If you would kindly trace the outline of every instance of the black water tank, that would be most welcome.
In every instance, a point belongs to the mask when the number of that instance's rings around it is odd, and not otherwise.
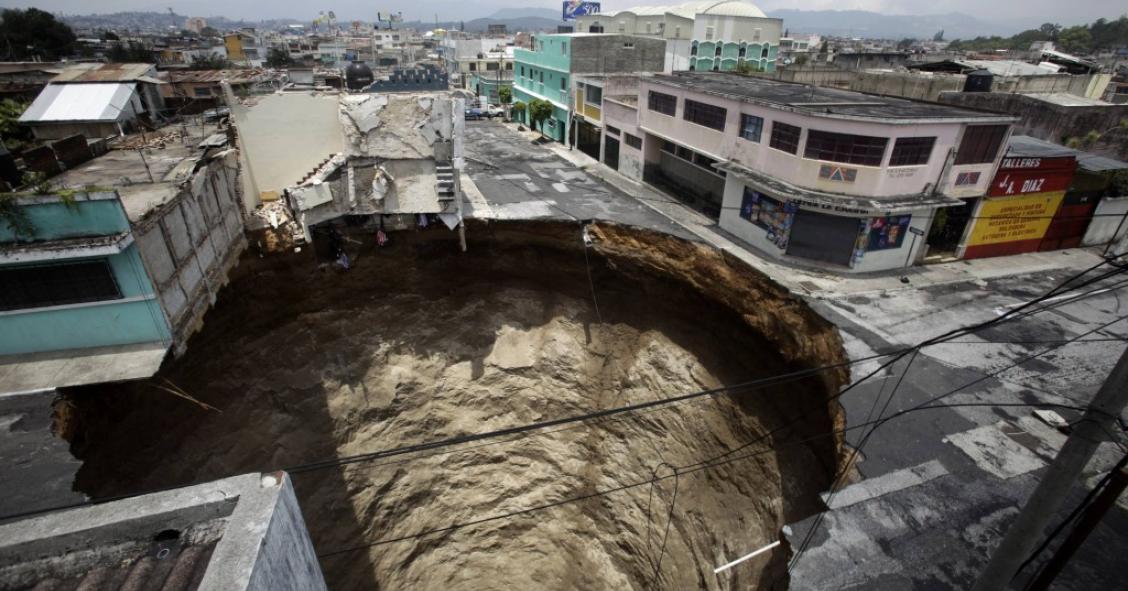
[[[346,69],[345,73],[347,89],[352,90],[361,90],[373,83],[374,79],[372,71],[363,61],[353,61]]]
[[[993,75],[985,69],[968,72],[964,88],[964,92],[990,92],[992,87],[993,79]]]

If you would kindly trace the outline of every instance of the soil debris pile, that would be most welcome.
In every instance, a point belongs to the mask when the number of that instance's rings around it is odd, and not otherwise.
[[[396,233],[392,248],[361,250],[348,274],[319,268],[311,253],[246,261],[187,353],[158,376],[222,412],[208,412],[145,383],[68,393],[79,419],[74,448],[85,461],[77,484],[96,497],[205,480],[243,472],[274,469],[607,409],[794,371],[825,353],[830,364],[842,358],[834,331],[780,293],[745,294],[767,315],[770,309],[808,337],[766,337],[750,310],[739,310],[702,290],[700,278],[670,262],[690,254],[716,281],[734,282],[747,269],[728,278],[692,244],[650,241],[648,255],[626,239],[649,240],[634,230],[603,228],[586,263],[577,225],[519,224],[472,228],[470,252],[462,255],[443,232]],[[831,428],[826,397],[839,378],[834,374],[538,431],[534,434],[297,474],[293,476],[306,520],[333,589],[746,588],[785,579],[783,552],[716,576],[713,567],[777,539],[780,525],[811,512],[837,458],[837,444],[780,445]],[[776,449],[763,442],[741,451],[762,454],[690,473],[685,468],[741,447],[765,431],[798,418],[805,420],[776,436]],[[596,494],[674,473],[678,476],[604,495]],[[530,508],[522,515],[451,527]]]

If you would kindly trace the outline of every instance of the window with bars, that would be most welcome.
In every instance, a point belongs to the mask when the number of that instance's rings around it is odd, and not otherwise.
[[[642,150],[642,139],[639,137],[628,133],[624,133],[622,137],[625,144],[635,149]]]
[[[973,126],[966,129],[955,159],[955,165],[988,163],[993,162],[1007,132],[1007,126],[1002,125],[994,126]]]
[[[676,112],[677,100],[676,96],[649,90],[648,99],[648,109],[665,115],[674,116]]]
[[[760,117],[747,114],[741,114],[740,138],[755,142],[761,142],[762,129],[764,120]]]
[[[811,159],[870,166],[880,166],[888,139],[877,137],[835,133],[813,130],[809,130],[805,149],[804,156]]]
[[[726,108],[686,99],[683,117],[685,120],[700,125],[721,131],[725,129],[727,114]]]
[[[889,166],[910,166],[927,164],[935,143],[936,137],[903,137],[896,139],[891,156]]]
[[[122,296],[109,265],[105,260],[21,267],[0,268],[0,285],[4,286],[0,291],[0,310],[14,310],[118,299]]]
[[[801,134],[801,128],[780,122],[774,122],[772,128],[772,132],[769,145],[773,148],[793,154],[797,153],[799,143]]]
[[[610,125],[606,125],[605,130],[608,135],[616,136],[620,136],[620,130],[615,127]]]

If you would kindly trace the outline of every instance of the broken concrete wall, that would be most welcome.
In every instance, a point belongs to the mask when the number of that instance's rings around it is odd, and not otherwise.
[[[228,282],[228,271],[237,263],[238,256],[246,246],[243,220],[239,207],[235,175],[237,155],[234,150],[229,150],[199,169],[180,189],[176,197],[135,224],[133,230],[146,268],[155,284],[162,307],[173,328],[174,353],[182,353],[188,337],[200,327],[207,309],[214,303],[219,289]]]
[[[338,120],[338,99],[336,95],[309,92],[268,95],[254,98],[255,104],[232,110],[239,137],[239,144],[247,169],[244,186],[245,193],[256,197],[250,200],[255,205],[262,192],[274,191],[280,193],[284,188],[297,184],[329,156],[341,152],[344,148],[340,124]]]

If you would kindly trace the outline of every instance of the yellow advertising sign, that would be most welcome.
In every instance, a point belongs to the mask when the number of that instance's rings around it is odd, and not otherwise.
[[[968,240],[967,246],[995,244],[1026,240],[1041,239],[1046,232],[1064,196],[1064,191],[1051,192],[1009,197],[985,197]]]

